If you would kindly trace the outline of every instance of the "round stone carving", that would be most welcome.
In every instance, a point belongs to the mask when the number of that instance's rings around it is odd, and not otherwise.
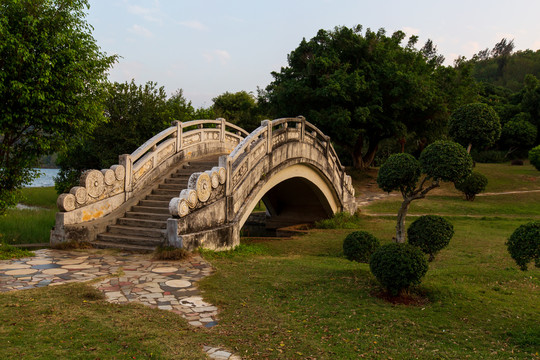
[[[104,177],[104,181],[106,185],[113,185],[114,182],[116,178],[114,171],[110,169],[103,169],[101,171]]]
[[[198,200],[197,193],[195,190],[191,189],[183,189],[180,194],[180,198],[184,199],[188,202],[187,203],[190,208],[194,208],[197,204]]]
[[[206,202],[209,198],[211,194],[212,185],[211,184],[210,176],[206,173],[201,173],[198,178],[196,184],[197,198],[198,196],[199,201],[204,202]]]
[[[125,177],[125,169],[123,165],[113,165],[112,167],[111,165],[111,170],[113,170],[115,174],[116,179],[119,180],[123,180]]]
[[[210,178],[212,188],[217,188],[218,184],[219,186],[219,181],[218,172],[213,170],[211,171],[206,171]]]
[[[94,198],[99,197],[103,192],[105,188],[104,185],[104,176],[100,171],[96,170],[90,170],[83,174],[81,181],[84,186],[87,190],[88,195]]]
[[[172,198],[169,205],[169,210],[172,215],[175,216],[181,217],[186,216],[189,212],[189,207],[187,202],[185,199],[177,198]]]
[[[75,186],[77,187],[73,187],[70,191],[70,194],[73,194],[78,204],[85,204],[87,200],[87,193],[86,188],[79,186]]]
[[[226,171],[224,167],[220,167],[218,170],[219,183],[222,184],[224,184],[226,181]]]
[[[74,195],[72,194],[66,194],[64,193],[59,196],[57,200],[57,205],[60,211],[67,212],[74,210],[76,206],[75,203],[76,203],[76,199]]]

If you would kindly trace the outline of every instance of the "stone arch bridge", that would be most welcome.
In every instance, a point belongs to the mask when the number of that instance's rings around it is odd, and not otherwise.
[[[262,200],[266,207],[266,223],[275,228],[318,220],[340,211],[354,212],[356,207],[351,179],[345,172],[328,137],[302,117],[264,120],[251,134],[223,119],[176,122],[172,126],[153,137],[131,154],[119,156],[119,164],[108,169],[87,171],[82,175],[79,186],[72,188],[69,193],[60,195],[57,202],[59,209],[51,236],[51,244],[69,241],[88,241],[98,247],[112,247],[133,250],[150,250],[159,245],[168,245],[190,249],[201,247],[212,249],[228,249],[240,243],[240,232],[256,205]]]

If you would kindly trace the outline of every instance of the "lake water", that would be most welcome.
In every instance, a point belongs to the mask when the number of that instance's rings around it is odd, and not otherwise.
[[[34,181],[30,184],[25,187],[49,187],[54,186],[54,177],[58,176],[59,169],[43,169],[41,168],[37,169],[37,168],[33,170],[38,170],[41,174],[38,178],[34,179]]]

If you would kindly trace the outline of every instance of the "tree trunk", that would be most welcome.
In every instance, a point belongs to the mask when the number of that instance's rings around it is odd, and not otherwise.
[[[469,155],[472,147],[472,143],[469,143],[468,147],[467,148],[467,153],[469,153]]]
[[[396,232],[396,236],[395,241],[398,243],[404,243],[406,239],[405,219],[408,211],[409,206],[412,200],[413,199],[404,198],[404,200],[398,212],[397,217]]]
[[[370,166],[373,161],[378,149],[378,140],[371,138],[369,138],[369,145],[366,154],[362,155],[364,139],[362,135],[359,135],[355,144],[352,155],[353,159],[353,164],[354,168],[362,170],[366,170]]]

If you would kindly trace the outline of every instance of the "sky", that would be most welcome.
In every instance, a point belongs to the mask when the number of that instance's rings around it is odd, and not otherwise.
[[[101,49],[109,55],[115,54],[122,56],[109,73],[109,81],[125,82],[134,79],[138,85],[151,81],[155,82],[171,94],[182,88],[184,97],[196,107],[210,107],[213,98],[225,92],[249,91],[256,95],[257,87],[264,88],[273,80],[271,73],[287,65],[287,55],[299,45],[303,38],[310,39],[321,29],[331,30],[337,26],[351,27],[359,24],[374,31],[383,28],[390,34],[400,29],[408,35],[418,35],[420,48],[428,39],[432,39],[440,54],[444,55],[448,66],[460,55],[469,58],[480,50],[491,48],[503,38],[514,39],[515,50],[538,50],[540,46],[540,1],[536,0],[469,0],[437,1],[411,0],[407,1],[391,0],[378,1],[352,0],[254,0],[246,1],[226,0],[90,0],[87,20],[94,28],[93,35]]]

